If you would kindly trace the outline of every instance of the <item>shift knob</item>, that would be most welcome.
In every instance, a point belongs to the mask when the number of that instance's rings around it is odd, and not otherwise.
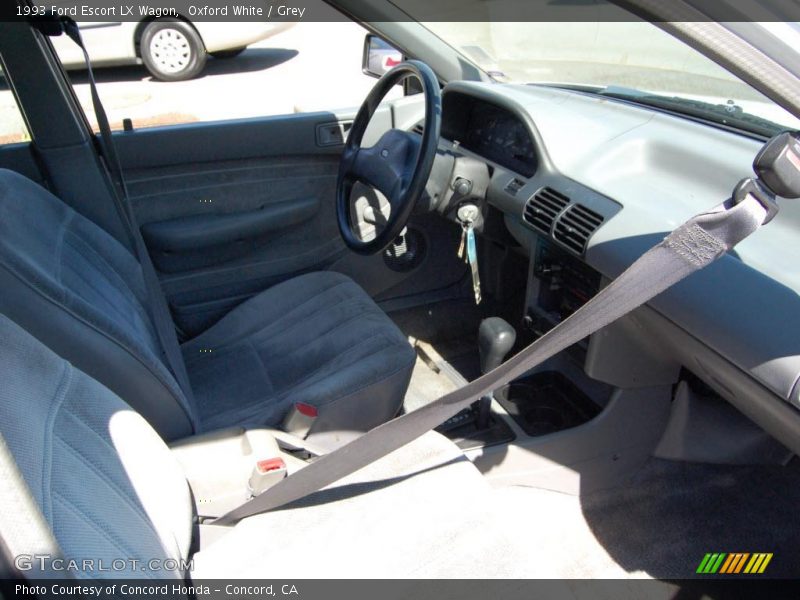
[[[481,371],[484,375],[501,364],[508,353],[512,348],[516,339],[516,333],[513,327],[500,317],[491,317],[482,321],[479,328],[478,341]]]

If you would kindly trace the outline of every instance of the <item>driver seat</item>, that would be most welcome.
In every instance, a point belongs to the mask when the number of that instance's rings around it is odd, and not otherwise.
[[[309,273],[281,283],[241,304],[209,329],[180,348],[191,390],[180,388],[181,377],[171,372],[148,309],[150,304],[139,263],[116,239],[35,183],[14,172],[0,170],[0,311],[82,370],[130,402],[167,441],[229,426],[259,427],[279,425],[295,402],[316,406],[319,413],[308,434],[320,446],[333,447],[389,419],[399,412],[416,356],[402,333],[359,286],[344,275],[331,272]]]

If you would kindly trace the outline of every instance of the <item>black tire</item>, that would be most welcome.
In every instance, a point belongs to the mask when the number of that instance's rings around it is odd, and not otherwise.
[[[179,81],[191,79],[202,71],[207,61],[207,54],[202,39],[192,26],[182,21],[173,19],[161,19],[149,23],[144,30],[140,42],[140,53],[144,65],[155,78],[164,81]]]
[[[247,47],[238,48],[227,50],[214,52],[210,53],[213,58],[218,59],[228,59],[233,58],[241,54]]]

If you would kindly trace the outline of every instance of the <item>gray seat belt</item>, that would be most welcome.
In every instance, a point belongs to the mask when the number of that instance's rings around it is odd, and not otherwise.
[[[761,180],[745,179],[737,186],[731,199],[709,211],[692,218],[643,255],[611,283],[571,316],[502,365],[463,387],[446,395],[431,403],[377,427],[351,442],[311,463],[244,504],[212,522],[216,525],[232,525],[244,518],[275,509],[313,493],[366,466],[428,432],[480,398],[527,372],[549,358],[633,310],[686,277],[712,263],[777,214],[774,194]],[[758,165],[759,159],[783,154],[781,168],[793,182],[791,189],[777,190],[784,197],[800,197],[800,146],[794,136],[783,134],[769,141],[756,159],[755,171],[774,182],[775,165]],[[795,176],[786,164],[786,148],[794,152]]]
[[[141,267],[148,296],[148,307],[158,339],[169,367],[190,404],[194,402],[193,394],[177,340],[175,325],[170,314],[156,271],[138,228],[130,202],[119,158],[114,144],[108,119],[98,93],[96,82],[88,53],[83,43],[79,28],[73,19],[66,17],[42,18],[38,17],[31,22],[45,35],[54,36],[64,33],[77,44],[82,51],[87,69],[93,107],[100,131],[103,149],[103,157],[112,179],[112,196],[117,212]]]

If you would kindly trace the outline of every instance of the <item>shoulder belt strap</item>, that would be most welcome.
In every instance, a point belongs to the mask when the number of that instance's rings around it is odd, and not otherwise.
[[[468,406],[478,398],[490,393],[556,354],[633,310],[684,278],[712,263],[761,226],[773,214],[771,205],[752,194],[747,194],[739,201],[732,199],[708,212],[698,215],[671,233],[663,241],[643,255],[609,285],[567,319],[512,358],[489,373],[425,406],[382,425],[303,468],[251,500],[213,522],[220,525],[231,525],[246,517],[274,509],[304,497],[364,467],[424,434]]]

